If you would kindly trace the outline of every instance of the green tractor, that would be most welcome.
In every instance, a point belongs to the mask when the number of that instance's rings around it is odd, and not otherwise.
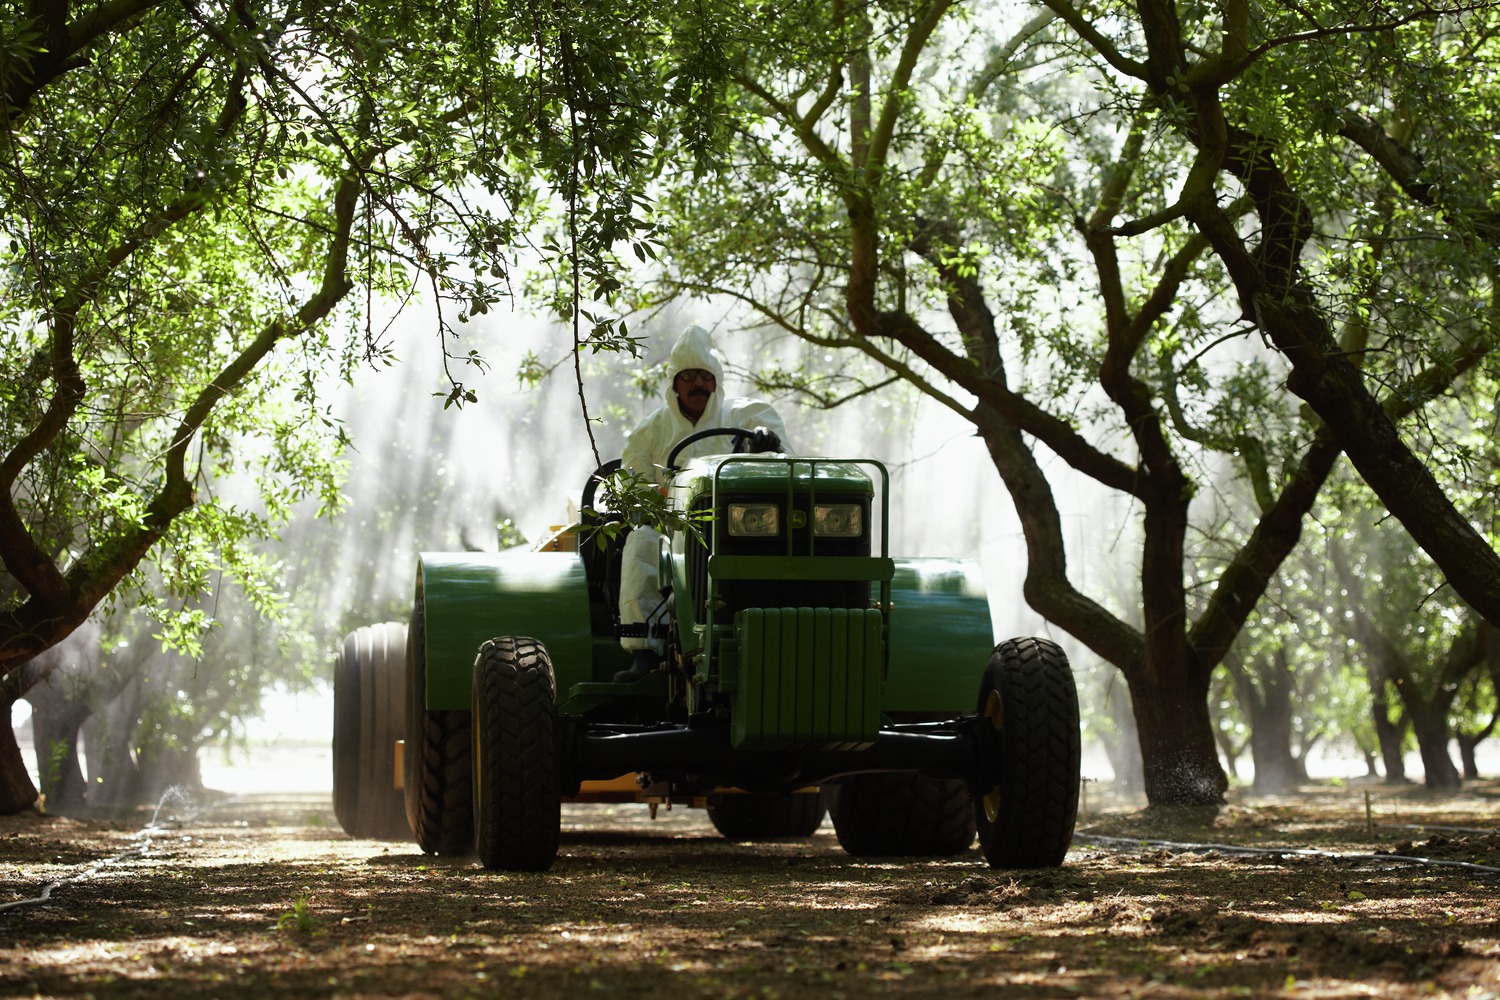
[[[583,519],[529,552],[421,554],[410,622],[367,626],[347,636],[335,667],[334,794],[338,821],[351,836],[414,840],[428,854],[478,857],[487,869],[546,870],[558,854],[562,802],[632,801],[705,807],[718,832],[733,840],[810,836],[828,813],[842,848],[854,855],[933,856],[965,852],[977,838],[992,867],[1060,866],[1072,838],[1079,792],[1080,742],[1077,696],[1066,655],[1048,639],[1021,638],[994,645],[988,604],[974,564],[957,559],[892,559],[888,550],[889,475],[879,461],[728,453],[692,461],[673,473],[670,496],[676,509],[698,516],[699,531],[675,531],[662,546],[660,576],[669,605],[664,668],[631,682],[613,679],[629,663],[616,610],[621,537],[595,544],[606,515],[593,512],[595,488],[619,463],[596,470],[583,490]],[[677,449],[710,434],[746,439],[743,429],[717,428],[691,435]]]

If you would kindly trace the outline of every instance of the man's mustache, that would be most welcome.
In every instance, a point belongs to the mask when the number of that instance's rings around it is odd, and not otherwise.
[[[701,396],[708,397],[712,395],[711,391],[700,386],[689,390],[688,395],[691,397]]]

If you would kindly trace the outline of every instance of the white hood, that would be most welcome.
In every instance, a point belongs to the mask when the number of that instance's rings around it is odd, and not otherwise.
[[[723,364],[707,330],[694,324],[684,330],[671,350],[663,390],[663,397],[670,408],[676,413],[678,406],[678,401],[673,388],[674,379],[679,372],[691,369],[702,369],[713,373],[716,383],[713,396],[707,410],[718,413],[718,403],[722,398],[722,386],[724,378]]]

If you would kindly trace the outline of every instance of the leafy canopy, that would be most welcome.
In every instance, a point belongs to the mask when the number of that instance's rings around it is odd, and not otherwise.
[[[323,376],[394,361],[370,308],[373,298],[416,299],[433,311],[434,347],[450,361],[445,403],[474,401],[463,365],[484,362],[456,338],[460,323],[516,293],[516,261],[523,253],[553,276],[556,309],[572,319],[580,296],[610,298],[619,249],[642,245],[651,232],[639,191],[661,144],[713,131],[703,75],[716,72],[715,31],[667,3],[323,2],[316,0],[116,0],[8,6],[0,19],[0,281],[0,557],[0,670],[65,636],[150,554],[174,602],[189,603],[220,570],[239,577],[264,610],[276,603],[246,540],[269,535],[296,501],[312,494],[328,510],[340,504],[336,456],[344,436],[319,394]],[[628,333],[609,320],[606,303],[578,346],[629,348]],[[258,499],[233,501],[217,485],[233,474],[255,480]]]

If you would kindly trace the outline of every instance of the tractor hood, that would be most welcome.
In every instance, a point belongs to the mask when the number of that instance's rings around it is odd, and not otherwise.
[[[709,456],[692,460],[674,479],[673,496],[679,509],[690,509],[698,498],[712,493],[716,477],[720,494],[785,496],[790,492],[799,495],[809,492],[872,497],[875,489],[865,462],[860,461],[805,457],[788,458],[770,455],[729,455]]]

